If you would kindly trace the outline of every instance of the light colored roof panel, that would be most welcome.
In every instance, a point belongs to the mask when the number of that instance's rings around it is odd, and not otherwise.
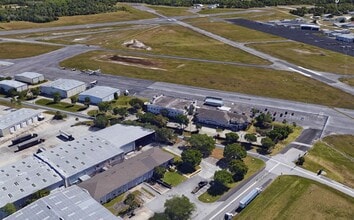
[[[119,89],[114,88],[105,86],[96,86],[92,88],[85,91],[81,93],[80,92],[80,96],[90,96],[100,98],[102,99],[113,94],[117,92],[118,94],[119,90]]]
[[[100,204],[93,199],[89,194],[79,187],[74,185],[68,188],[61,190],[56,191],[49,195],[36,201],[28,206],[20,210],[6,218],[6,220],[21,220],[27,218],[28,220],[47,219],[51,219],[80,220],[96,220],[100,219],[109,220],[123,220],[119,217],[117,217],[112,214]]]
[[[57,80],[44,84],[43,87],[50,87],[61,90],[68,91],[72,89],[76,88],[80,86],[85,85],[85,83],[80,81],[69,79],[57,79]]]
[[[42,112],[41,110],[37,110],[26,108],[22,108],[18,110],[7,114],[0,117],[0,129],[3,129],[8,128],[28,119],[33,117],[41,113]]]
[[[1,167],[0,168],[0,207],[2,207],[8,203],[14,202],[27,196],[32,194],[37,191],[48,187],[56,183],[63,181],[61,177],[52,170],[49,166],[38,159],[32,156],[31,156],[14,163]]]
[[[27,86],[27,84],[17,81],[13,80],[2,80],[1,82],[0,80],[0,85],[5,85],[10,87],[17,88],[24,86]]]
[[[21,76],[26,77],[31,79],[43,76],[44,75],[39,73],[33,72],[22,72],[24,73],[16,74],[15,77],[17,76]]]

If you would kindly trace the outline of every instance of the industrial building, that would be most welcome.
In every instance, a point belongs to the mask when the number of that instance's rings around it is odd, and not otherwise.
[[[43,112],[41,110],[37,110],[25,108],[21,108],[21,109],[14,111],[0,117],[0,137],[3,136],[14,133],[22,128],[26,127],[31,124],[38,121],[38,117],[42,117],[41,113]]]
[[[201,124],[215,127],[220,128],[230,129],[231,130],[236,131],[244,129],[249,125],[250,121],[248,117],[244,115],[230,112],[226,111],[215,110],[209,109],[199,108],[196,113],[194,119],[196,123],[200,123]]]
[[[312,24],[301,24],[300,27],[301,30],[309,30],[318,31],[320,30],[320,26]]]
[[[122,220],[122,218],[113,215],[112,213],[97,202],[83,189],[77,186],[71,186],[71,187],[56,191],[47,196],[40,199],[34,202],[4,219],[7,220],[21,220],[25,219],[32,220],[56,219],[69,220]]]
[[[150,102],[146,103],[147,111],[156,114],[160,114],[162,109],[163,110],[167,110],[168,112],[168,116],[171,117],[175,117],[178,115],[184,115],[188,114],[188,111],[191,110],[193,111],[196,107],[196,101],[181,99],[161,95],[159,96],[155,96]]]
[[[151,178],[153,174],[155,167],[160,166],[166,166],[173,161],[173,155],[165,152],[158,148],[153,148],[146,151],[142,152],[135,156],[117,165],[116,165],[86,181],[79,184],[79,186],[87,190],[94,199],[102,204],[107,202],[119,195],[134,187],[139,184]]]
[[[349,43],[353,43],[354,41],[354,34],[340,34],[336,36],[336,40],[345,42]]]
[[[26,83],[31,84],[36,84],[41,82],[44,81],[44,77],[43,74],[38,73],[34,72],[22,72],[24,73],[16,74],[15,76],[15,80]]]
[[[124,160],[124,154],[136,149],[136,146],[142,146],[152,141],[153,131],[134,126],[125,126],[117,124],[89,135],[77,139],[73,141],[61,144],[55,147],[34,155],[46,163],[62,176],[65,181],[65,185],[69,186],[80,181],[90,178],[90,176],[102,171],[107,166],[111,166],[121,162]]]
[[[61,177],[53,170],[46,164],[36,158],[32,156],[26,158],[0,168],[0,208],[4,206],[8,203],[12,203],[18,207],[22,206],[31,195],[39,190],[46,189],[51,190],[59,187],[63,185],[63,181]],[[1,219],[4,213],[0,213],[0,219]]]
[[[73,96],[78,94],[86,90],[86,84],[83,82],[75,80],[69,79],[59,79],[54,81],[45,84],[40,87],[41,91],[41,93],[48,96],[52,96],[55,93],[59,93],[62,98],[65,98]]]
[[[14,89],[18,92],[20,92],[28,89],[28,88],[27,84],[13,80],[3,80],[1,81],[0,82],[0,89],[2,89],[5,91],[3,92],[8,92],[9,90]]]
[[[120,90],[115,88],[104,86],[96,86],[81,93],[80,93],[78,98],[80,102],[84,102],[86,97],[90,98],[90,100],[91,104],[95,104],[96,105],[100,103],[101,102],[114,100],[114,96],[115,92],[119,97],[120,93]]]

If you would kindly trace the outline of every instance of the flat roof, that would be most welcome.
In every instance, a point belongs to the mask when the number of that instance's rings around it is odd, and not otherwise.
[[[42,111],[43,110],[38,110],[26,108],[21,108],[21,109],[14,111],[2,116],[0,116],[0,129],[5,129],[15,125],[19,123],[35,116],[41,113]]]
[[[0,85],[5,85],[10,87],[17,88],[24,86],[27,86],[27,84],[14,80],[2,80],[1,82],[0,80]]]
[[[47,196],[40,199],[34,202],[11,215],[4,219],[9,220],[26,220],[50,219],[81,220],[122,220],[121,218],[115,216],[100,204],[93,199],[89,194],[79,187],[74,185],[68,188],[61,190],[56,191]]]
[[[155,131],[137,126],[132,126],[117,124],[114,125],[109,127],[98,131],[94,133],[95,135],[100,137],[109,141],[114,145],[119,148],[123,146],[153,133]]]
[[[43,87],[50,87],[61,90],[68,91],[72,89],[76,88],[80,86],[85,85],[85,82],[80,81],[76,80],[68,79],[63,79],[61,78],[54,81],[50,82],[49,82],[43,85]]]
[[[210,109],[202,108],[198,108],[196,113],[196,117],[207,118],[217,121],[221,121],[226,124],[233,122],[242,123],[249,122],[249,120],[247,116],[240,114],[225,111]]]
[[[109,141],[105,139],[94,134],[82,137],[70,142],[63,143],[55,147],[34,155],[40,158],[51,166],[56,170],[64,177],[69,177],[91,167],[96,165],[120,154],[124,154],[124,151],[114,145]]]
[[[133,157],[124,161],[121,163],[114,166],[103,172],[96,175],[90,179],[79,184],[79,186],[86,189],[90,193],[92,197],[98,201],[104,196],[116,189],[120,187],[141,176],[150,171],[156,167],[174,158],[172,154],[167,153],[156,147],[145,151],[144,151]]]
[[[34,193],[39,190],[46,188],[52,185],[63,181],[61,177],[50,168],[49,166],[33,156],[30,156],[26,158],[5,166],[0,167],[0,207],[2,207],[8,203],[14,202],[30,195]]]
[[[15,77],[18,76],[26,77],[31,79],[43,76],[44,75],[39,73],[33,72],[22,72],[24,73],[16,74]]]
[[[155,98],[151,104],[152,104],[167,108],[184,109],[187,105],[187,107],[191,105],[194,102],[191,100],[181,99],[173,97],[165,96],[162,96]]]
[[[96,86],[83,92],[79,94],[79,96],[83,95],[84,96],[88,96],[100,98],[104,98],[113,94],[120,91],[119,90],[119,89],[114,88],[106,86]]]

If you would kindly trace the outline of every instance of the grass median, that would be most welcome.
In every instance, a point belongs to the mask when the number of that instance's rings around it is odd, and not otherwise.
[[[60,65],[70,68],[85,69],[96,69],[100,68],[104,73],[151,80],[181,84],[220,90],[243,93],[261,96],[291,100],[346,108],[354,108],[354,96],[310,78],[305,77],[299,74],[268,69],[219,64],[214,64],[192,61],[185,61],[173,59],[156,59],[138,56],[150,64],[146,66],[137,65],[133,63],[118,63],[105,58],[111,56],[105,52],[93,51],[71,58],[60,63]]]
[[[311,180],[295,176],[280,176],[239,214],[233,219],[260,219],[264,220],[279,219],[298,219],[311,220],[334,219],[353,219],[354,215],[353,205],[354,203],[354,198],[353,198],[331,188]]]
[[[61,110],[72,112],[78,112],[83,110],[87,108],[86,107],[81,105],[73,104],[64,102],[54,103],[53,100],[49,99],[40,99],[36,101],[35,104],[44,106]]]
[[[0,58],[3,59],[13,59],[30,57],[39,55],[47,53],[62,48],[58,46],[46,45],[38,44],[20,43],[14,42],[10,42],[8,43],[0,43]]]
[[[354,87],[354,78],[339,78],[340,81],[344,83],[349,85],[350,86]]]
[[[311,148],[305,158],[305,162],[303,167],[314,172],[316,172],[321,169],[325,172],[327,177],[342,183],[349,186],[353,188],[354,186],[354,135],[335,135],[326,137],[321,141],[317,142],[312,149]]]

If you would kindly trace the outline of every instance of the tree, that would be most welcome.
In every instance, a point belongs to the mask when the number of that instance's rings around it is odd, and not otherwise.
[[[113,110],[113,114],[117,115],[117,114],[124,118],[125,117],[128,115],[128,111],[126,107],[115,107]]]
[[[305,160],[306,159],[302,156],[298,158],[296,162],[296,165],[301,166],[304,164]]]
[[[61,111],[56,111],[54,116],[53,119],[56,120],[61,120],[67,117],[67,115],[63,113],[59,112]]]
[[[201,163],[202,157],[202,153],[200,151],[191,149],[189,149],[184,151],[183,151],[181,155],[181,158],[184,164],[185,164],[191,168],[194,168]]]
[[[119,99],[119,96],[117,92],[115,92],[114,95],[114,99],[117,100]]]
[[[266,137],[261,140],[262,147],[266,152],[270,152],[271,150],[275,145],[275,143],[268,137]]]
[[[75,95],[75,96],[70,97],[71,103],[74,105],[78,100],[78,96]]]
[[[168,216],[164,213],[155,213],[154,216],[150,217],[149,220],[169,220]]]
[[[236,143],[238,141],[239,137],[237,133],[231,132],[229,134],[228,132],[225,136],[226,138],[226,142],[229,144]]]
[[[16,89],[12,88],[7,91],[7,96],[10,97],[14,97],[18,95],[18,93]]]
[[[257,140],[257,138],[255,134],[246,134],[245,136],[245,140],[247,140],[249,142],[256,142]]]
[[[231,145],[226,145],[224,149],[223,155],[227,161],[231,161],[233,159],[241,159],[246,157],[247,155],[247,153],[244,147],[238,144],[229,144]]]
[[[227,186],[229,184],[233,182],[233,178],[231,173],[228,171],[224,169],[216,171],[215,171],[214,175],[214,179],[215,183],[223,186]]]
[[[192,134],[191,138],[189,140],[189,144],[194,148],[198,150],[202,153],[204,157],[209,156],[215,148],[215,140],[211,137],[205,134]]]
[[[192,203],[190,201],[186,196],[182,195],[181,197],[175,196],[172,198],[166,201],[164,205],[165,209],[164,213],[167,215],[170,220],[187,220],[191,218],[192,213],[195,209],[195,205]]]
[[[165,143],[169,143],[168,144],[173,142],[173,140],[175,137],[173,130],[168,128],[157,128],[155,132],[155,138],[157,142]]]
[[[61,101],[61,97],[60,93],[57,92],[53,93],[52,97],[53,95],[53,102],[55,103],[59,103]]]
[[[232,160],[229,164],[229,169],[232,174],[235,181],[239,181],[243,179],[248,170],[248,168],[245,163],[241,160]]]
[[[100,102],[98,105],[99,111],[104,112],[106,112],[111,109],[111,104],[109,102],[103,101],[105,102]]]
[[[105,114],[99,114],[99,116],[98,114],[94,120],[94,126],[98,128],[104,128],[108,126],[109,122],[109,121]]]
[[[155,179],[159,179],[163,178],[166,171],[166,168],[163,166],[158,166],[154,168],[154,171],[153,176]]]
[[[38,97],[38,96],[40,93],[40,87],[35,87],[29,90],[31,91],[34,98]]]
[[[85,97],[84,101],[84,105],[88,107],[90,105],[91,101],[90,97]]]
[[[258,116],[256,118],[256,126],[262,128],[269,128],[271,124],[272,120],[272,117],[270,113],[269,112],[266,114],[262,113]]]
[[[179,124],[180,124],[180,125],[182,128],[183,130],[183,126],[187,126],[189,124],[189,120],[187,116],[183,114],[180,114],[175,117],[175,121]]]
[[[129,103],[131,106],[137,109],[141,109],[144,105],[144,103],[141,99],[137,98],[134,98],[130,100]]]
[[[3,212],[4,212],[8,215],[10,215],[16,212],[17,210],[14,204],[12,203],[8,203],[3,207],[1,208]]]

